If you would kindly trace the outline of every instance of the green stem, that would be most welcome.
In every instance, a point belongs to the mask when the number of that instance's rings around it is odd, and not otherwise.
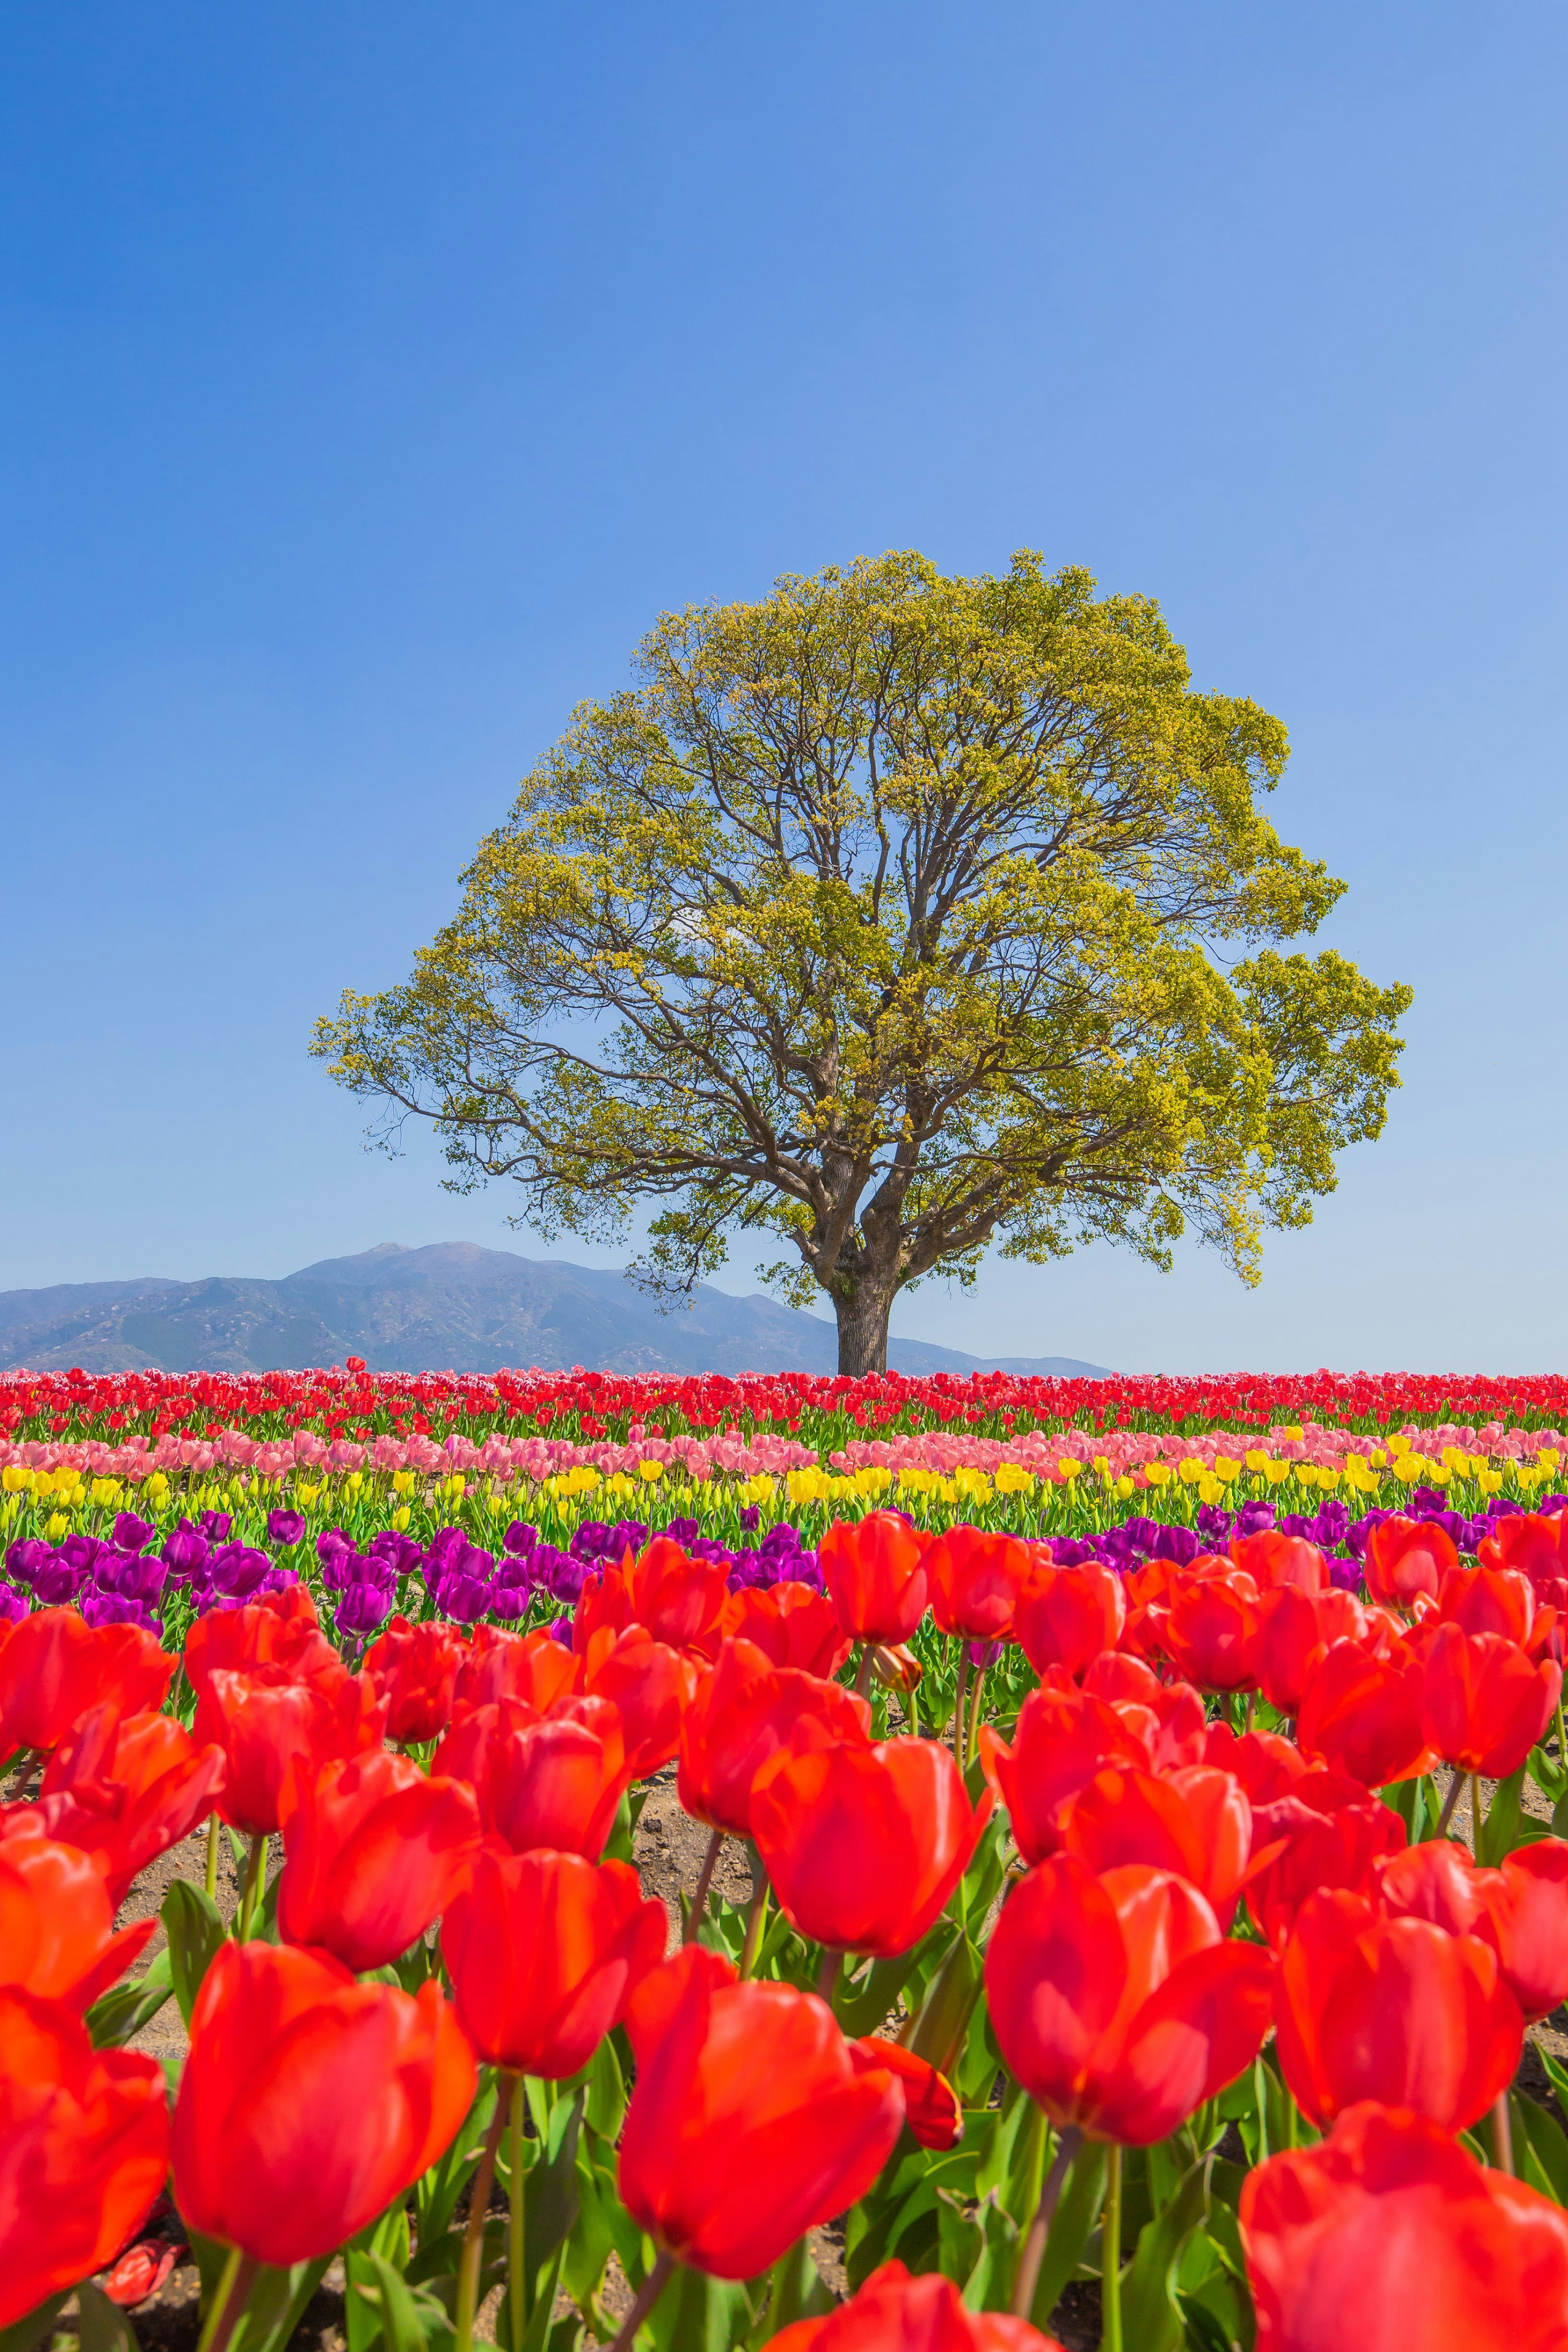
[[[973,1759],[975,1754],[981,1709],[987,1670],[983,1665],[976,1673],[973,1692],[965,1746],[964,1769]]]
[[[740,1969],[740,1979],[743,1981],[751,1978],[762,1942],[769,1895],[769,1881],[759,1859],[754,1858],[755,1884],[749,1911]]]
[[[1441,1837],[1447,1834],[1465,1784],[1466,1775],[1455,1769],[1436,1823],[1436,1835]]]
[[[1258,1694],[1255,1690],[1248,1693],[1247,1700],[1244,1725],[1244,1736],[1250,1733],[1254,1727]]]
[[[1510,2175],[1515,2174],[1509,2089],[1505,2088],[1499,2095],[1492,2112],[1493,2155],[1495,2168]]]
[[[209,1818],[206,1845],[205,1888],[209,1899],[216,1897],[219,1846],[220,1820],[216,1811]]]
[[[630,2352],[639,2327],[651,2312],[673,2267],[673,2256],[661,2250],[652,2269],[643,2283],[621,2328],[610,2348],[610,2352]]]
[[[964,1711],[970,1658],[968,1641],[960,1636],[960,1654],[955,1694],[953,1726],[953,1753],[961,1773],[965,1769],[964,1736]]]
[[[868,1639],[863,1641],[855,1689],[857,1696],[866,1696],[871,1677],[873,1644]]]
[[[237,1939],[242,1942],[249,1938],[259,1899],[259,1892],[264,1885],[268,1837],[267,1832],[257,1832],[252,1838],[237,1926]]]
[[[706,1910],[710,1883],[726,1832],[715,1827],[711,1833],[694,1892],[682,1938],[684,1944],[696,1942]]]
[[[471,2352],[486,2221],[491,2194],[500,2140],[507,2120],[507,2102],[498,2090],[495,2113],[485,2140],[471,2194],[470,2207],[458,2271],[455,2331],[455,2352]]]
[[[258,2260],[237,2246],[231,2247],[200,2337],[197,2352],[224,2352],[247,2304],[259,2265]]]
[[[523,2076],[502,2074],[501,2084],[510,2083],[509,2137],[509,2289],[511,2316],[510,2342],[516,2352],[523,2346],[527,2315],[526,2309],[524,2121],[525,2096]]]
[[[1049,2231],[1068,2171],[1080,2146],[1083,2135],[1077,2126],[1068,2126],[1061,2132],[1050,2168],[1040,2191],[1031,2224],[1020,2252],[1011,2309],[1016,2317],[1029,2319]],[[1039,2135],[1039,2154],[1043,2158],[1044,2137],[1043,2118],[1037,2113]],[[1031,2175],[1037,2178],[1037,2169],[1032,2151]]]
[[[843,1950],[825,1950],[820,1969],[816,1990],[819,1997],[826,2000],[831,2008],[845,1957]]]
[[[1471,1811],[1472,1852],[1473,1860],[1479,1864],[1480,1859],[1479,1849],[1481,1839],[1481,1814],[1479,1773],[1470,1773],[1469,1778]]]
[[[1102,2329],[1101,2352],[1123,2352],[1121,2297],[1121,2246],[1122,2190],[1122,2151],[1120,2144],[1111,2143],[1108,2149],[1107,2186],[1102,2240]]]

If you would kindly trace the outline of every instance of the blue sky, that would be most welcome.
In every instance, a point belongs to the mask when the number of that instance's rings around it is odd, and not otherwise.
[[[0,979],[6,1012],[0,1181],[0,1287],[145,1272],[272,1274],[378,1242],[469,1237],[543,1254],[506,1229],[504,1193],[450,1199],[427,1148],[393,1165],[361,1150],[362,1112],[305,1055],[310,1022],[342,987],[389,983],[452,907],[458,869],[578,698],[612,690],[661,607],[763,592],[778,572],[913,545],[950,570],[994,569],[1020,544],[1159,597],[1203,684],[1253,696],[1286,719],[1295,749],[1276,822],[1352,884],[1324,937],[1416,991],[1402,1090],[1382,1142],[1352,1151],[1310,1231],[1273,1244],[1258,1292],[1194,1254],[1167,1279],[1099,1250],[1051,1270],[989,1267],[973,1293],[916,1292],[894,1327],[987,1351],[1077,1354],[1132,1370],[1347,1365],[1557,1370],[1563,1352],[1564,437],[1568,19],[1557,5],[703,5],[123,6],[20,0],[0,17]]]

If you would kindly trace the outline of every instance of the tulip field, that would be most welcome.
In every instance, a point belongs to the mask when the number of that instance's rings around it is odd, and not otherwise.
[[[1560,2352],[1568,2343],[1568,1768],[1562,1691],[1568,1550],[1568,1381],[1371,1378],[1100,1382],[378,1374],[344,1369],[272,1376],[13,1374],[0,1390],[0,2349],[385,2352],[955,2352],[1102,2344],[1113,2352]],[[693,1841],[659,1878],[650,1823],[685,1817]]]

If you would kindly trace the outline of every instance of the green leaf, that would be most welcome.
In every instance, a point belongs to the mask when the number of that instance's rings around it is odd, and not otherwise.
[[[627,2103],[627,2095],[620,2063],[613,2042],[607,2036],[601,2043],[589,2068],[586,2090],[585,2119],[601,2137],[612,2142],[618,2138]]]
[[[1497,1866],[1521,1843],[1521,1801],[1525,1768],[1521,1769],[1498,1784],[1492,1803],[1482,1825],[1476,1859],[1481,1865]]]
[[[427,2252],[445,2235],[465,2183],[477,2166],[479,2154],[493,2117],[496,2095],[494,2075],[488,2068],[482,2072],[475,2101],[465,2122],[442,2157],[422,2176],[416,2187],[416,2220],[422,2263]],[[431,2271],[423,2271],[424,2277],[437,2275]]]
[[[329,2255],[309,2263],[301,2263],[286,2269],[263,2264],[257,2275],[247,2305],[230,2340],[231,2352],[280,2352],[293,2335],[307,2305],[333,2259]]]
[[[85,2021],[94,2050],[121,2046],[167,2003],[174,1991],[168,1947],[155,1956],[142,1977],[125,1981],[108,1991],[87,2011]]]
[[[804,2236],[775,2265],[771,2274],[765,2304],[746,2341],[753,2348],[781,2333],[784,2327],[800,2320],[824,2317],[835,2308],[835,2298],[821,2278]]]
[[[174,1996],[188,2028],[195,2001],[208,1967],[226,1938],[226,1931],[215,1904],[204,1890],[178,1878],[170,1886],[160,1913],[168,1937],[167,1948]]]
[[[1176,2300],[1177,2272],[1188,2240],[1205,2219],[1208,2208],[1207,2160],[1193,2167],[1172,2200],[1139,2233],[1134,2255],[1122,2278],[1122,2309],[1125,2341],[1142,2352],[1175,2352],[1184,2333],[1183,2315]]]
[[[1030,2316],[1037,2328],[1046,2329],[1058,2300],[1078,2268],[1104,2204],[1108,2153],[1101,2143],[1085,2142],[1072,2164],[1050,2228]],[[1137,2340],[1128,2336],[1130,2346]]]
[[[658,2352],[727,2352],[743,2341],[755,2317],[746,2285],[716,2279],[678,2263],[645,2326]]]
[[[416,2299],[401,2273],[379,2252],[363,2251],[351,2253],[346,2260],[347,2291],[344,2318],[355,2304],[374,2315],[374,2327],[361,2341],[367,2344],[382,2336],[389,2352],[426,2352],[426,2332]]]
[[[525,2263],[531,2282],[569,2235],[577,2219],[580,2206],[577,2152],[586,2093],[581,2088],[571,2099],[556,2099],[550,2112],[547,2132],[527,2173],[524,2221]]]
[[[81,2352],[139,2352],[138,2341],[122,2309],[115,2305],[92,2281],[85,2281],[78,2287],[79,2312],[78,2333]]]
[[[1510,2095],[1516,2157],[1523,2157],[1533,2169],[1521,2169],[1521,2176],[1559,2205],[1568,2208],[1568,2137],[1554,2116],[1537,2102],[1516,2090]]]
[[[891,2011],[917,1964],[920,1948],[874,1962],[857,1990],[846,1987],[842,1975],[833,2003],[836,2015],[846,2038],[856,2039],[873,2033]]]

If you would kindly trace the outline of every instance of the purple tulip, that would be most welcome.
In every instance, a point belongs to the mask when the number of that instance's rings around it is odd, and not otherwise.
[[[353,1540],[342,1528],[331,1528],[321,1532],[316,1539],[315,1549],[319,1560],[324,1565],[335,1556],[343,1553],[353,1553],[355,1548]]]
[[[232,1526],[231,1516],[221,1512],[206,1511],[200,1514],[196,1523],[197,1531],[214,1545],[221,1545],[228,1539]]]
[[[116,1550],[126,1553],[139,1553],[151,1538],[154,1531],[153,1525],[129,1512],[122,1511],[117,1515],[113,1526],[111,1540]]]
[[[379,1533],[371,1540],[366,1557],[384,1564],[395,1579],[411,1573],[419,1567],[424,1556],[421,1547],[407,1534],[389,1528]]]
[[[52,1549],[42,1538],[16,1538],[7,1549],[4,1559],[6,1573],[23,1586],[31,1587],[42,1569],[56,1558]]]
[[[760,1525],[760,1507],[754,1505],[742,1507],[740,1514],[740,1525],[742,1532],[754,1533]]]
[[[1273,1505],[1261,1498],[1253,1498],[1243,1503],[1237,1514],[1234,1535],[1242,1538],[1267,1531],[1274,1527],[1276,1515]]]
[[[491,1589],[489,1584],[457,1570],[442,1575],[433,1591],[437,1607],[445,1616],[456,1622],[470,1624],[487,1613],[491,1604]]]
[[[29,1614],[29,1605],[25,1594],[7,1584],[0,1583],[0,1622],[16,1622]]]
[[[514,1623],[527,1614],[531,1598],[531,1590],[527,1584],[498,1583],[489,1588],[489,1614],[500,1622]]]
[[[214,1553],[210,1561],[211,1583],[216,1593],[230,1599],[246,1600],[254,1596],[272,1570],[272,1563],[266,1552],[237,1542],[228,1544]]]
[[[335,1624],[340,1633],[363,1636],[377,1630],[391,1612],[394,1596],[392,1591],[379,1582],[356,1580],[347,1587],[336,1612]]]
[[[211,1549],[205,1538],[186,1519],[182,1517],[175,1528],[164,1540],[160,1555],[175,1581],[185,1581],[205,1573]]]
[[[277,1508],[268,1513],[266,1524],[268,1541],[284,1548],[291,1548],[302,1541],[306,1529],[306,1521],[303,1514],[294,1508]]]
[[[525,1557],[532,1553],[538,1544],[538,1529],[531,1524],[515,1521],[507,1526],[503,1538],[503,1549],[507,1553],[520,1557]]]
[[[62,1605],[75,1601],[86,1580],[84,1572],[74,1567],[59,1553],[55,1553],[37,1570],[33,1587],[36,1602],[44,1606]]]
[[[534,1576],[556,1600],[574,1605],[580,1595],[589,1571],[588,1564],[581,1558],[542,1542],[532,1554],[531,1564]]]
[[[169,1574],[166,1565],[160,1559],[134,1554],[120,1553],[98,1563],[95,1579],[99,1593],[135,1600],[149,1606],[162,1591]]]
[[[140,1601],[113,1594],[89,1593],[82,1599],[80,1606],[83,1622],[93,1629],[119,1623],[133,1624],[145,1631],[159,1633],[162,1630],[158,1621]]]

